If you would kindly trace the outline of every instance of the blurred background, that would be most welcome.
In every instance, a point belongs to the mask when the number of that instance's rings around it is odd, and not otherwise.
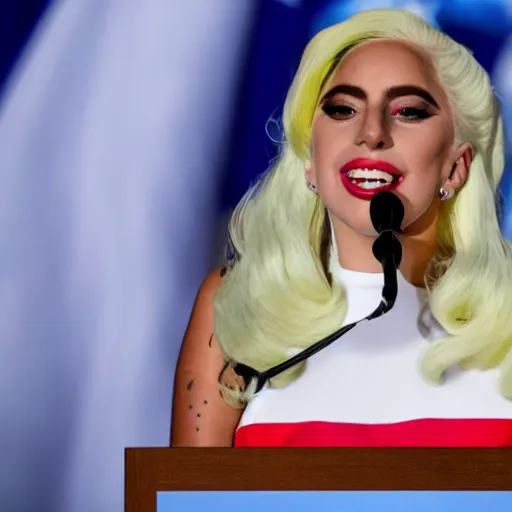
[[[275,142],[282,138],[279,119],[283,101],[305,44],[317,31],[364,9],[395,6],[416,12],[471,49],[491,75],[509,130],[512,134],[512,0],[96,0],[3,0],[0,18],[0,449],[0,509],[12,512],[122,512],[124,447],[168,445],[174,370],[181,340],[199,283],[219,259],[228,214],[251,183],[275,155]],[[512,172],[508,170],[501,186],[504,200],[502,231],[512,239]]]

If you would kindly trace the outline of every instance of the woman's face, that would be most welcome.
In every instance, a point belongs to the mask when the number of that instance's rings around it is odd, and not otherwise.
[[[410,226],[430,210],[438,208],[440,186],[450,191],[462,186],[467,176],[468,161],[468,145],[455,147],[452,113],[447,100],[426,57],[402,43],[389,41],[370,41],[361,44],[346,55],[323,92],[312,126],[311,159],[307,166],[307,180],[315,185],[319,195],[329,211],[334,224],[341,223],[362,234],[373,235],[374,231],[369,216],[370,199],[380,190],[391,190],[401,198],[406,210],[403,228]]]

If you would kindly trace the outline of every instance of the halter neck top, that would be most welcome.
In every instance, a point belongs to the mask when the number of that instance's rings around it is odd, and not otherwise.
[[[235,435],[235,447],[295,446],[380,447],[413,446],[447,447],[512,446],[512,403],[499,395],[497,370],[481,371],[452,369],[446,372],[443,385],[437,386],[427,383],[418,370],[420,359],[429,344],[447,334],[434,318],[428,307],[426,291],[411,285],[399,272],[397,299],[392,311],[369,322],[362,322],[344,336],[310,358],[302,375],[284,388],[265,387],[251,399],[242,416]],[[332,264],[332,277],[346,289],[348,310],[343,325],[362,319],[372,312],[380,302],[384,275],[351,271]]]

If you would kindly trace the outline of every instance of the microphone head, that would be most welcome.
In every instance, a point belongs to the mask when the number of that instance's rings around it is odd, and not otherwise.
[[[381,191],[374,195],[370,202],[370,216],[374,228],[379,234],[386,230],[390,230],[399,233],[403,232],[402,231],[401,227],[405,213],[405,209],[401,200],[393,193],[386,191]]]

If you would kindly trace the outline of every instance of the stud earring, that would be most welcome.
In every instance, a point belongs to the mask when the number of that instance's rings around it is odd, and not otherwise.
[[[448,191],[441,187],[439,191],[439,196],[442,201],[444,201],[452,198],[454,194],[454,191]]]
[[[308,183],[308,186],[310,190],[315,191],[316,189],[316,185],[315,185],[312,183]]]

